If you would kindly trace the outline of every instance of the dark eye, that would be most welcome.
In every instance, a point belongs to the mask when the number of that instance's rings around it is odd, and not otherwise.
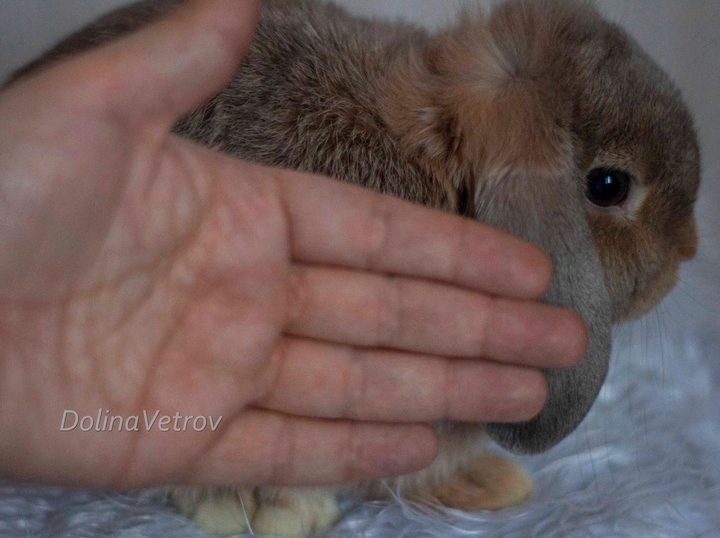
[[[629,193],[631,180],[629,174],[619,169],[607,168],[595,168],[588,173],[587,177],[586,196],[592,203],[598,206],[605,207],[616,206],[621,204],[626,200]]]

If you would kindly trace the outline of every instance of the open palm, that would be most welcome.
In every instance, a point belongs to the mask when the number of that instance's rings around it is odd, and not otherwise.
[[[410,471],[431,462],[437,442],[427,423],[442,419],[495,421],[528,419],[540,410],[545,398],[544,378],[537,368],[571,366],[583,355],[585,340],[576,315],[532,302],[550,281],[547,259],[529,245],[488,228],[319,177],[266,168],[227,157],[170,134],[173,122],[224,85],[251,39],[257,10],[246,1],[191,2],[165,20],[115,43],[17,82],[0,95],[0,432],[0,472],[25,479],[98,486],[141,486],[165,483],[326,483]],[[61,431],[61,418],[68,409],[82,416],[155,414],[222,418],[218,429],[116,431]]]

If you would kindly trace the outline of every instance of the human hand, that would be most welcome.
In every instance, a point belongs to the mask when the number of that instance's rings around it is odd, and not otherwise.
[[[581,360],[587,339],[578,315],[534,302],[549,284],[552,271],[546,257],[530,245],[485,226],[323,178],[251,164],[203,148],[169,133],[176,120],[222,87],[235,70],[251,38],[258,10],[249,2],[216,0],[189,3],[165,20],[110,45],[16,82],[0,96],[0,474],[21,479],[74,485],[136,487],[163,484],[320,484],[409,472],[431,463],[438,443],[429,423],[437,420],[514,421],[529,419],[541,409],[547,392],[540,368],[571,366]],[[64,410],[94,417],[101,410],[120,416],[149,414],[224,417],[217,431],[59,431]]]

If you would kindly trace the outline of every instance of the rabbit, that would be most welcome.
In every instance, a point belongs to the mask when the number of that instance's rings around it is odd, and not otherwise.
[[[532,481],[523,469],[505,457],[488,451],[488,439],[513,452],[534,453],[550,448],[574,430],[592,406],[608,369],[612,325],[641,316],[673,288],[680,263],[693,257],[698,243],[693,211],[699,184],[699,149],[692,118],[673,83],[620,27],[603,19],[591,2],[579,0],[507,0],[488,11],[467,8],[452,25],[433,34],[408,24],[360,19],[327,2],[270,0],[264,4],[255,40],[236,76],[222,92],[182,119],[174,130],[198,142],[247,160],[322,174],[490,224],[530,240],[551,255],[555,269],[552,285],[542,300],[577,310],[589,328],[590,344],[583,362],[572,370],[546,370],[550,397],[538,417],[521,424],[478,424],[445,422],[435,425],[441,439],[440,454],[429,468],[411,475],[332,488],[238,487],[172,489],[170,494],[179,509],[208,531],[225,534],[251,529],[258,534],[305,535],[328,529],[339,516],[338,495],[380,499],[393,490],[407,498],[468,510],[499,509],[523,502],[532,492]],[[69,38],[18,74],[23,75],[48,63],[112,39],[160,17],[183,0],[143,1],[109,15]]]

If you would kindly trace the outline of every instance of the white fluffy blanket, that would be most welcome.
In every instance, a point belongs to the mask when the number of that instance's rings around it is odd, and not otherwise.
[[[720,535],[720,326],[717,306],[720,302],[718,259],[702,257],[685,273],[678,289],[657,309],[644,319],[617,332],[610,376],[593,410],[578,431],[545,455],[521,458],[535,477],[537,492],[525,506],[496,513],[437,512],[398,501],[390,504],[368,503],[352,508],[330,536],[419,537],[501,536],[505,538],[538,536],[659,537],[677,538]],[[0,537],[149,537],[162,536],[195,537],[203,534],[161,502],[141,495],[106,494],[0,483]]]

